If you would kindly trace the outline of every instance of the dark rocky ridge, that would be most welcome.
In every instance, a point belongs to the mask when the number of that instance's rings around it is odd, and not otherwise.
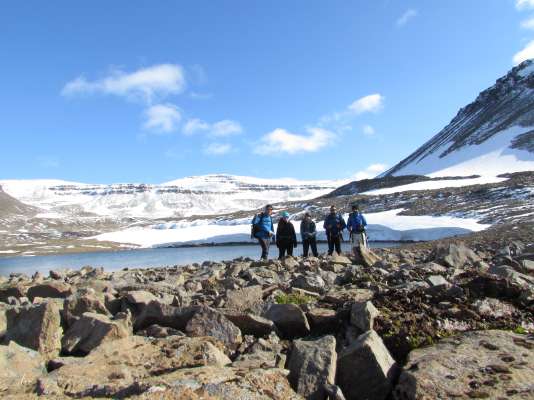
[[[515,126],[527,127],[534,126],[534,72],[522,77],[521,71],[529,68],[534,64],[534,60],[528,60],[515,67],[506,75],[497,80],[495,85],[481,92],[474,102],[461,109],[447,126],[414,152],[387,171],[382,175],[387,176],[399,174],[406,166],[418,162],[446,146],[439,156],[441,158],[467,145],[478,144],[482,143],[505,129]],[[519,140],[521,148],[532,152],[532,135],[527,135]]]

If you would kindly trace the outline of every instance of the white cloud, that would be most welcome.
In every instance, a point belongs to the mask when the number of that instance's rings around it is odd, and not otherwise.
[[[233,149],[234,148],[230,145],[232,144],[224,143],[217,143],[215,142],[208,145],[208,146],[204,148],[204,153],[208,155],[223,155],[228,153],[232,151]]]
[[[526,20],[525,20],[521,22],[521,27],[525,29],[527,29],[534,30],[534,17],[531,18]]]
[[[289,132],[287,130],[279,128],[263,136],[259,144],[253,152],[263,155],[282,154],[282,153],[291,154],[310,152],[315,152],[330,144],[337,137],[332,132],[319,128],[306,128],[309,135],[300,135]]]
[[[362,131],[363,129],[363,133],[368,136],[371,136],[375,134],[375,129],[370,125],[364,125]]]
[[[414,9],[409,9],[401,15],[397,20],[396,23],[397,27],[401,27],[407,24],[410,20],[414,18],[418,15],[418,11]]]
[[[203,132],[207,133],[215,137],[224,137],[243,133],[243,130],[239,122],[231,120],[222,120],[211,124],[207,122],[197,118],[188,120],[182,129],[183,133],[187,135],[191,135],[196,133]]]
[[[176,130],[177,126],[181,120],[181,113],[178,107],[172,104],[168,103],[166,104],[159,104],[151,106],[145,111],[146,121],[144,124],[144,128],[158,132],[168,133]]]
[[[79,94],[88,94],[99,93],[108,94],[130,98],[141,98],[149,103],[156,97],[164,97],[171,94],[176,94],[182,92],[185,86],[185,78],[183,69],[180,65],[172,64],[161,64],[145,68],[129,73],[119,70],[113,71],[110,75],[98,80],[90,81],[83,76],[79,77],[65,85],[62,91],[62,95],[69,96]]]
[[[211,128],[211,135],[220,137],[233,135],[242,133],[242,127],[238,122],[230,120],[223,120],[213,124]]]
[[[377,112],[383,108],[384,97],[380,94],[377,93],[365,96],[353,102],[348,108],[351,112],[357,114],[361,114],[367,112]]]
[[[354,179],[359,180],[374,178],[375,177],[379,174],[387,170],[388,166],[384,164],[376,163],[377,164],[372,164],[363,170],[356,172],[353,176]]]
[[[523,49],[514,55],[513,60],[514,64],[519,64],[524,61],[530,59],[534,58],[534,40],[528,43]]]
[[[208,131],[210,128],[210,124],[204,121],[197,118],[195,118],[187,121],[185,125],[183,126],[182,131],[184,134],[189,135],[204,131]]]
[[[516,0],[516,7],[521,10],[524,9],[534,8],[534,0]]]

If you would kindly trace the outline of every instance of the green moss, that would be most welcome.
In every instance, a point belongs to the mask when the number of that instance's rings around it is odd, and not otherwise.
[[[277,304],[297,304],[297,305],[309,303],[313,301],[313,298],[304,294],[296,293],[289,293],[291,294],[287,294],[277,295],[275,298]]]
[[[526,329],[521,326],[517,326],[513,331],[515,333],[524,335],[528,333]]]

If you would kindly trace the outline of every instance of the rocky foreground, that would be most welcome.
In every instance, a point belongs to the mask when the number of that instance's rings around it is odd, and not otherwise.
[[[534,244],[500,237],[496,242],[450,240],[419,246],[363,252],[361,257],[286,258],[282,261],[259,262],[241,258],[229,262],[110,272],[87,266],[78,271],[51,271],[49,277],[12,275],[0,284],[0,394],[3,399],[52,398],[221,399],[446,399],[453,398],[534,399]]]

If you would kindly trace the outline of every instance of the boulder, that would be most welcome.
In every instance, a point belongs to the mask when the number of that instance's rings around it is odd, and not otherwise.
[[[131,335],[131,328],[125,319],[112,320],[105,315],[87,312],[82,315],[66,332],[62,339],[62,348],[65,353],[70,354],[86,354],[101,344],[107,342],[127,337]]]
[[[210,338],[194,338],[173,336],[163,339],[150,339],[138,336],[132,336],[125,338],[101,344],[85,357],[80,359],[76,364],[67,364],[42,378],[39,383],[39,394],[52,398],[66,395],[70,398],[91,397],[122,398],[145,393],[150,387],[157,386],[163,382],[167,382],[171,387],[180,383],[169,375],[174,371],[183,368],[190,368],[194,371],[203,366],[215,366],[217,370],[231,362],[222,352],[218,342]],[[150,381],[157,378],[157,382]],[[182,379],[187,379],[185,374]]]
[[[26,296],[27,289],[25,286],[18,284],[14,284],[16,285],[7,285],[0,288],[0,302],[8,303],[8,298],[13,297],[18,299]]]
[[[66,283],[59,281],[54,281],[44,283],[30,287],[27,292],[27,296],[32,302],[35,297],[50,298],[66,298],[72,294],[72,289],[70,285]]]
[[[290,338],[307,336],[310,332],[310,327],[306,316],[298,306],[294,304],[272,304],[264,315],[269,320],[273,321],[283,338]]]
[[[336,381],[347,398],[356,400],[365,399],[381,400],[387,398],[391,391],[393,383],[397,374],[397,366],[381,339],[375,331],[369,331],[359,336],[360,337],[348,347],[339,353],[338,357]]]
[[[231,290],[226,293],[226,301],[225,308],[232,310],[244,312],[249,311],[255,313],[259,313],[263,305],[263,298],[262,300],[263,293],[261,285],[254,285],[235,290]]]
[[[19,345],[12,341],[6,346],[0,344],[0,392],[3,398],[9,398],[10,395],[20,395],[32,392],[38,379],[47,373],[44,359],[38,352]]]
[[[358,250],[357,254],[355,258],[357,264],[362,264],[365,266],[370,267],[374,266],[377,262],[381,261],[380,257],[371,250],[368,248],[360,244]]]
[[[235,351],[242,341],[241,330],[221,313],[208,307],[203,307],[188,322],[185,330],[187,334],[194,337],[197,336],[208,336],[217,339],[226,345],[227,348],[231,351]]]
[[[484,317],[489,318],[497,318],[510,317],[519,311],[511,304],[507,304],[497,299],[491,298],[485,298],[483,299],[478,299],[472,303],[472,307],[476,310],[478,314]]]
[[[352,265],[352,261],[347,257],[343,255],[335,254],[329,257],[330,264]]]
[[[291,286],[313,292],[318,293],[322,293],[326,285],[325,282],[321,276],[314,273],[308,273],[310,274],[301,275],[297,277],[291,282]]]
[[[481,260],[477,254],[462,243],[458,244],[452,243],[439,243],[435,248],[431,256],[431,260],[443,265],[454,268],[462,268],[466,266],[472,266]]]
[[[148,291],[140,290],[132,291],[127,292],[125,298],[127,302],[133,305],[148,305],[152,301],[156,301],[159,299],[154,295]]]
[[[173,328],[165,327],[160,326],[156,324],[148,326],[144,331],[140,331],[136,334],[143,334],[143,336],[146,336],[158,338],[164,338],[170,336],[176,335],[181,336],[185,336],[184,333]]]
[[[342,321],[335,310],[330,309],[326,308],[315,308],[305,313],[310,324],[311,330],[313,335],[320,335],[334,332],[338,329],[340,324]]]
[[[359,329],[364,332],[369,331],[373,329],[374,319],[379,316],[379,312],[369,300],[365,302],[358,302],[353,304],[351,308],[350,321],[351,324]]]
[[[71,326],[80,316],[87,312],[101,314],[107,316],[111,316],[103,301],[93,293],[83,293],[77,292],[64,300],[63,312],[63,316],[67,326]]]
[[[309,400],[324,400],[327,395],[325,388],[325,384],[334,384],[336,373],[336,363],[337,359],[336,346],[336,341],[334,337],[330,335],[314,340],[298,340],[294,341],[288,363],[288,368],[290,372],[288,379],[295,391],[304,397]]]
[[[413,350],[394,390],[394,398],[398,400],[464,398],[511,399],[525,399],[534,397],[533,379],[534,373],[534,340],[524,335],[520,335],[505,331],[490,330],[467,332],[457,336],[444,339],[434,346]]]
[[[139,314],[134,317],[134,330],[137,330],[145,328],[153,324],[157,324],[163,326],[171,327],[179,330],[184,331],[188,322],[192,317],[200,308],[199,306],[183,307],[177,307],[165,304],[158,301],[152,301],[142,308]]]
[[[6,312],[7,327],[4,340],[7,342],[14,341],[20,345],[37,351],[42,354],[45,359],[48,360],[58,355],[61,348],[61,337],[62,333],[60,312],[58,306],[53,302],[47,302],[36,305],[9,309]]]
[[[256,337],[262,337],[270,334],[274,329],[274,323],[270,320],[257,315],[229,310],[222,310],[224,316],[239,328],[244,335],[252,335]]]

